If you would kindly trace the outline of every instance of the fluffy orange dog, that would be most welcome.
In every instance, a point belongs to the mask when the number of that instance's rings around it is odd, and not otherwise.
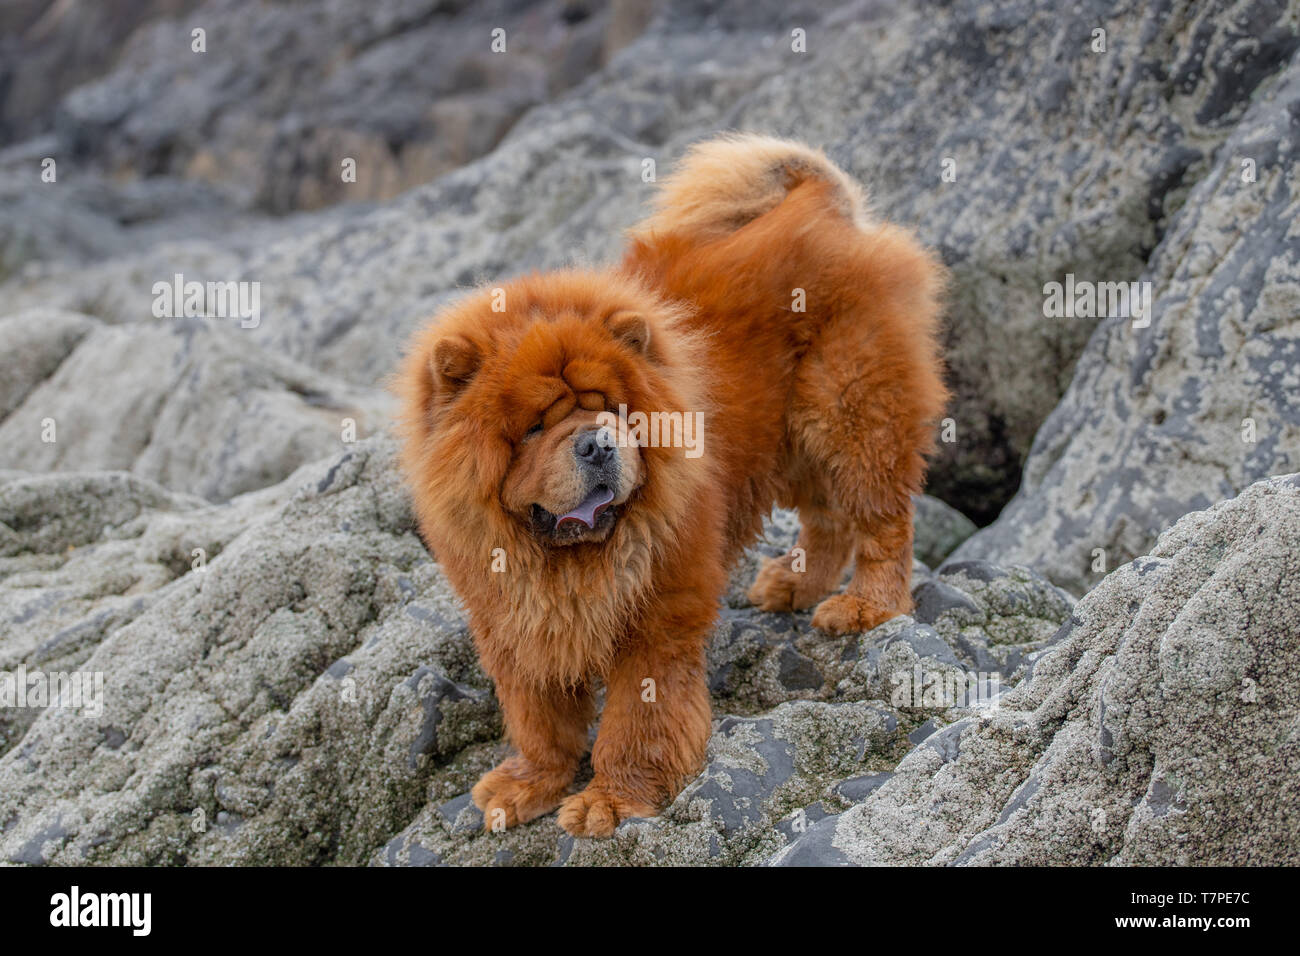
[[[397,378],[404,403],[404,465],[422,532],[466,606],[483,666],[494,680],[515,754],[481,779],[472,792],[489,825],[521,823],[560,806],[559,823],[574,835],[607,836],[624,817],[654,815],[701,766],[711,725],[704,652],[731,564],[775,503],[799,509],[802,528],[795,551],[764,565],[748,596],[765,611],[809,608],[834,589],[850,559],[856,563],[848,588],[818,604],[812,624],[834,633],[862,631],[910,609],[912,494],[921,488],[934,425],[946,401],[936,340],[942,268],[906,231],[868,219],[858,187],[820,153],[798,144],[757,136],[732,136],[697,145],[667,184],[617,269],[533,275],[473,294],[444,312],[416,338]],[[594,694],[603,684],[605,700],[587,788],[569,794],[595,715]]]

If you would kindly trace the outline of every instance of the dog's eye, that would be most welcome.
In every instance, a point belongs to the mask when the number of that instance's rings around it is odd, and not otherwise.
[[[525,434],[526,438],[541,432],[543,429],[543,424],[539,421],[532,426]]]

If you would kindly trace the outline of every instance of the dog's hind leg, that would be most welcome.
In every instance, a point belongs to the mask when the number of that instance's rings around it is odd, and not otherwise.
[[[828,598],[817,607],[812,622],[815,627],[838,634],[869,630],[891,618],[911,611],[910,584],[913,533],[910,501],[907,510],[894,514],[878,514],[851,520],[855,541],[855,566],[853,576],[844,592]]]
[[[811,607],[836,588],[853,551],[853,537],[845,531],[845,517],[831,505],[830,488],[824,488],[814,474],[805,474],[794,486],[801,492],[793,501],[799,512],[800,530],[795,546],[785,554],[765,561],[747,594],[749,601],[763,611],[793,611]]]
[[[833,633],[862,632],[911,609],[910,580],[913,526],[911,495],[893,495],[892,511],[877,510],[870,502],[890,499],[883,489],[875,496],[847,493],[805,494],[796,498],[801,527],[797,543],[791,551],[764,564],[747,595],[752,604],[767,612],[808,609],[836,588],[850,559],[854,561],[853,575],[844,592],[829,597],[818,606],[812,624]],[[873,479],[865,463],[833,451],[820,467],[839,476],[839,482],[851,488]]]
[[[862,332],[862,325],[843,322],[806,356],[799,370],[788,425],[799,462],[795,477],[814,484],[825,503],[808,513],[801,508],[807,546],[824,551],[822,568],[803,592],[827,589],[826,573],[837,577],[850,553],[855,563],[853,575],[844,592],[823,600],[814,615],[813,625],[835,633],[863,631],[911,610],[910,585],[913,527],[912,495],[921,490],[925,466],[924,456],[932,444],[933,401],[917,401],[917,377]],[[816,568],[817,555],[809,551],[808,568]]]

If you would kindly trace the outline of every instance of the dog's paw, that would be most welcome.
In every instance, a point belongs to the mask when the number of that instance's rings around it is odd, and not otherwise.
[[[484,827],[488,832],[525,823],[549,812],[560,804],[571,782],[571,776],[543,773],[518,757],[512,757],[482,777],[471,791],[471,798],[484,815]]]
[[[828,598],[817,606],[812,619],[812,625],[833,634],[840,635],[868,631],[901,613],[892,609],[884,609],[857,596],[843,593]]]
[[[778,612],[800,610],[812,606],[825,591],[821,582],[812,578],[807,571],[795,571],[792,566],[793,560],[791,555],[787,554],[782,556],[768,559],[761,568],[747,594],[750,603],[761,610]]]
[[[558,822],[571,835],[585,837],[608,837],[613,833],[619,822],[630,817],[651,817],[657,814],[658,809],[638,799],[621,796],[607,786],[594,780],[585,789],[566,798],[561,805]]]

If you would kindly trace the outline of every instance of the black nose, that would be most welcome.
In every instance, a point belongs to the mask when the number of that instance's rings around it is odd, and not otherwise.
[[[601,466],[612,460],[616,452],[612,444],[602,440],[601,430],[590,430],[581,434],[575,439],[574,452],[579,462],[595,467]]]

